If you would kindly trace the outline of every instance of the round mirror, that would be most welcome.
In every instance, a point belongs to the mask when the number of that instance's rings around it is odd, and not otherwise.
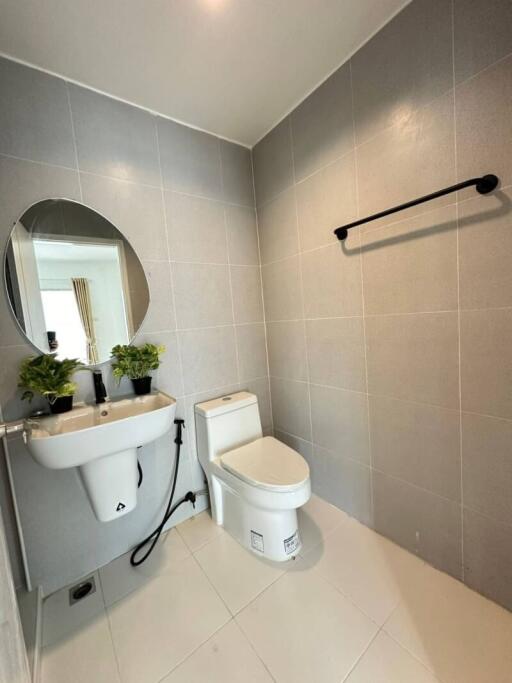
[[[77,202],[63,199],[47,199],[34,204],[21,216],[12,229],[5,254],[4,270],[7,292],[13,313],[21,329],[31,343],[42,353],[56,352],[58,358],[77,358],[86,364],[95,365],[109,360],[113,345],[130,343],[141,326],[149,306],[149,290],[143,267],[131,246],[118,229],[97,212]]]

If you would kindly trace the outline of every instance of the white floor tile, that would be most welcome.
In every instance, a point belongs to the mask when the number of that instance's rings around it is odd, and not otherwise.
[[[427,666],[444,683],[509,683],[512,679],[512,614],[472,591],[456,580],[430,567],[425,565],[421,584],[418,590],[408,595],[407,600],[400,604],[383,627],[386,631]]]
[[[84,578],[94,577],[96,592],[92,593],[76,603],[69,605],[69,586],[61,589],[44,600],[43,607],[43,646],[54,644],[88,623],[93,621],[100,617],[105,615],[105,611],[100,581],[97,572]]]
[[[124,554],[99,570],[103,593],[106,605],[111,605],[121,598],[168,571],[170,567],[180,562],[190,555],[189,550],[176,530],[172,529],[162,537],[152,553],[144,563],[137,567],[132,567],[130,563],[131,552]],[[145,551],[141,551],[138,557],[142,557]]]
[[[380,632],[370,646],[347,679],[345,683],[439,683],[438,679],[404,649],[391,638],[383,632]]]
[[[354,520],[350,520],[340,526],[326,538],[320,553],[316,547],[304,556],[314,564],[320,573],[338,588],[364,612],[381,626],[401,599],[406,599],[409,592],[413,590],[422,575],[424,563],[416,557]]]
[[[113,639],[123,683],[155,683],[166,675],[230,619],[230,614],[193,557],[189,556],[179,564],[170,567],[168,571],[108,608]]]
[[[320,545],[325,541],[325,537],[342,524],[350,519],[345,513],[321,499],[317,496],[313,495],[310,499],[307,504],[298,510],[298,521],[299,529],[303,545],[301,553],[306,553],[314,547]]]
[[[310,683],[315,680],[324,683],[339,683],[353,666],[379,628],[314,570],[299,572],[301,560],[297,560],[295,571],[286,573],[239,614],[236,620],[275,679],[281,683]]]
[[[272,678],[235,622],[231,621],[213,636],[172,673],[161,682],[163,683],[272,683]]]
[[[177,528],[182,538],[190,550],[194,552],[210,541],[223,531],[222,527],[218,526],[212,519],[210,511],[204,511],[197,515],[186,520],[180,524]]]
[[[238,612],[275,580],[284,573],[289,563],[273,563],[258,557],[253,553],[244,548],[227,533],[222,533],[195,553],[196,558],[207,575],[233,614]]]
[[[59,642],[44,648],[42,652],[42,683],[119,683],[120,681],[107,619],[103,616],[84,625],[66,638],[62,638]]]

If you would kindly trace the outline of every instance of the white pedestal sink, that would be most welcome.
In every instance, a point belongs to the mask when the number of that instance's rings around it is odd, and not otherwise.
[[[96,516],[102,522],[113,520],[133,510],[137,502],[137,447],[150,443],[163,435],[171,429],[175,414],[176,400],[160,391],[146,395],[124,397],[97,405],[80,405],[66,413],[28,420],[25,425],[24,438],[31,454],[38,463],[50,469],[63,469],[78,466],[87,493]]]

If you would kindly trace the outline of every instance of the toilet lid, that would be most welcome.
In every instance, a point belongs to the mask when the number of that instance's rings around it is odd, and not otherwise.
[[[227,452],[220,456],[221,463],[224,468],[243,480],[251,484],[274,491],[286,491],[296,488],[309,479],[309,466],[301,455],[283,443],[272,437],[263,437],[236,449]]]

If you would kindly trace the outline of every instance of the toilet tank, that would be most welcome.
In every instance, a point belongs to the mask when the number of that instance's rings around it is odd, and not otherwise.
[[[245,444],[262,437],[262,431],[257,398],[254,394],[246,392],[239,392],[200,403],[195,405],[196,440],[198,457],[201,462],[207,462],[227,451]]]

